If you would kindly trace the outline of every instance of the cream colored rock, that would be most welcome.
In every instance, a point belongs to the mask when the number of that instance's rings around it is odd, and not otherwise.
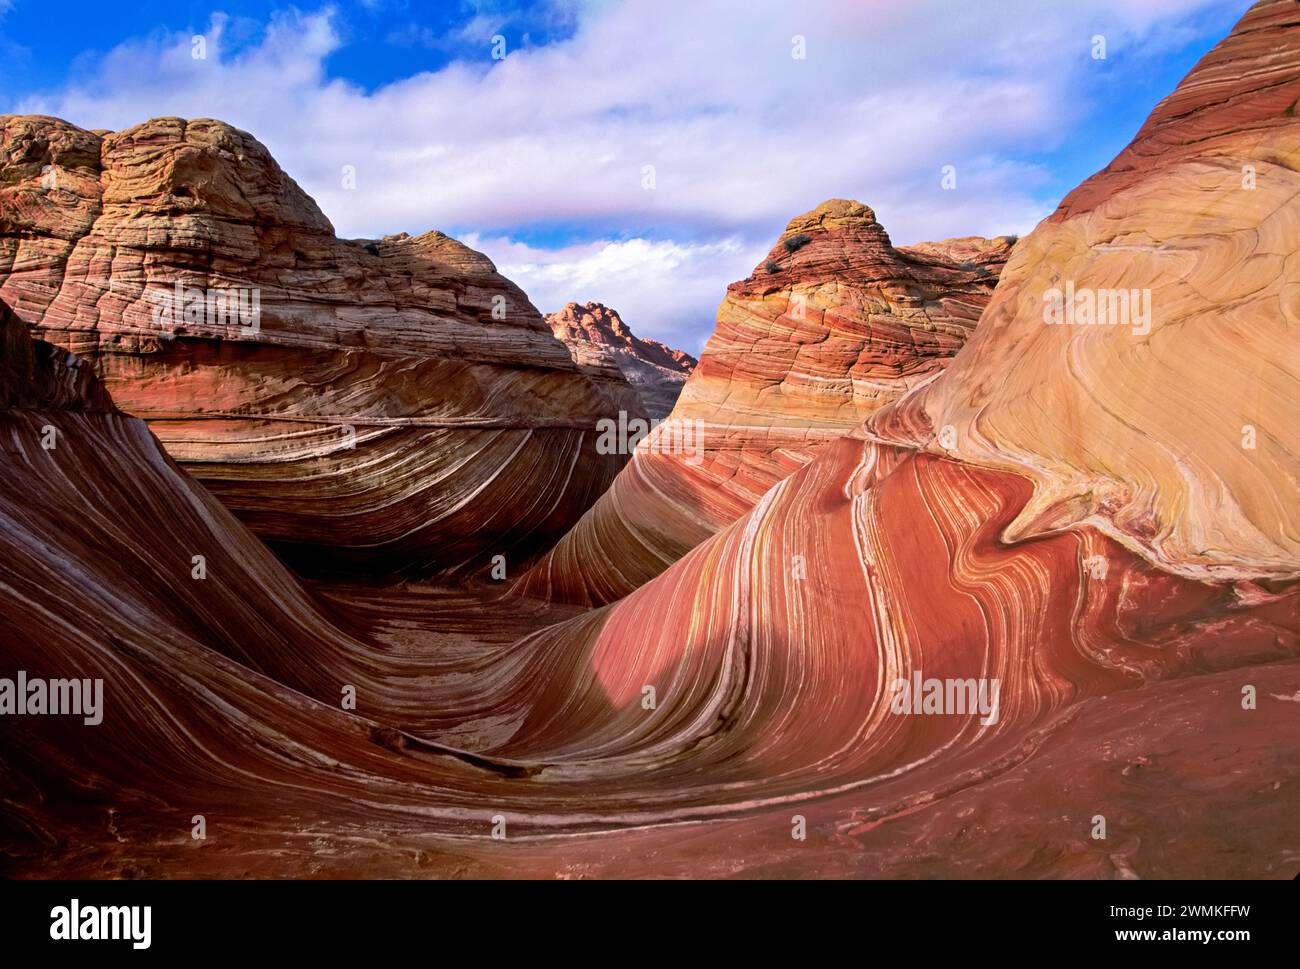
[[[1034,496],[1006,532],[1013,542],[1087,522],[1165,568],[1192,577],[1285,579],[1300,576],[1300,406],[1300,205],[1300,116],[1300,27],[1294,3],[1260,3],[1153,113],[1131,144],[1108,167],[1069,193],[1056,212],[1018,245],[972,341],[940,378],[869,422],[876,437],[1027,475],[1035,484]]]

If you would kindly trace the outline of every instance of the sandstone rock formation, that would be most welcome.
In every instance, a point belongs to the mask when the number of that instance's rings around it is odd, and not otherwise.
[[[589,301],[581,305],[571,301],[558,312],[546,315],[554,335],[565,343],[575,361],[584,366],[608,356],[637,391],[646,414],[651,418],[662,419],[670,413],[687,378],[698,362],[684,351],[673,349],[657,341],[637,337],[626,325],[616,311],[599,303]]]
[[[0,118],[0,293],[39,334],[91,361],[122,409],[146,419],[167,450],[258,533],[302,566],[378,572],[470,571],[500,553],[514,566],[552,543],[606,487],[626,458],[595,453],[596,421],[624,410],[639,413],[638,400],[614,366],[578,369],[522,291],[498,274],[488,259],[438,232],[373,240],[337,240],[327,219],[253,137],[217,121],[162,118],[102,137],[49,117]]]
[[[742,811],[786,808],[814,796],[845,805],[833,829],[848,842],[889,856],[901,830],[976,856],[987,849],[961,846],[960,819],[997,817],[1012,773],[1061,812],[1059,825],[1032,819],[1035,861],[1000,853],[999,868],[1125,877],[1172,870],[1167,844],[1189,829],[1207,874],[1226,851],[1245,851],[1256,874],[1293,877],[1297,769],[1284,763],[1300,738],[1290,684],[1300,680],[1299,475],[1300,320],[1295,316],[1300,228],[1293,204],[1300,175],[1300,17],[1291,3],[1260,2],[1154,114],[1131,146],[1016,247],[972,340],[951,365],[884,407],[765,494],[752,510],[623,600],[525,639],[538,667],[558,673],[576,652],[586,664],[543,705],[494,754],[525,760],[560,743],[576,769],[621,764],[628,772],[679,768]],[[1162,798],[1140,780],[1141,798],[1102,779],[1107,770],[1130,777],[1157,763],[1167,787],[1207,794],[1212,767],[1229,761],[1251,779],[1200,804],[1225,820],[1259,809],[1253,839],[1161,814]],[[1074,294],[1132,287],[1153,292],[1149,325],[1044,318],[1067,285]],[[1087,834],[1101,789],[1116,796],[1125,820],[1104,846]],[[1123,758],[1098,757],[1086,734],[1116,739],[1127,716]],[[903,691],[938,682],[940,702],[919,710]],[[1248,740],[1241,761],[1194,726]],[[648,683],[656,693],[653,715],[638,701]],[[1049,750],[1052,768],[1028,763]],[[896,824],[917,811],[926,822]]]
[[[1035,483],[1034,494],[1006,532],[1013,542],[1087,523],[1172,571],[1195,578],[1290,579],[1300,576],[1300,522],[1295,494],[1300,438],[1295,401],[1300,367],[1300,256],[1296,256],[1300,145],[1294,4],[1260,4],[1152,114],[1132,142],[1110,165],[1068,195],[1053,215],[1019,245],[973,340],[943,378],[870,423],[879,438],[1022,474]]]
[[[729,523],[619,602],[588,611],[427,587],[303,586],[230,514],[167,457],[142,422],[118,414],[81,364],[60,349],[23,343],[22,325],[0,308],[0,671],[103,679],[106,709],[98,727],[68,716],[11,717],[0,735],[0,873],[9,876],[419,876],[1296,877],[1300,774],[1300,584],[1295,579],[1300,451],[1292,445],[1299,326],[1292,303],[1300,229],[1291,204],[1299,165],[1300,19],[1290,1],[1265,0],[1189,76],[1128,151],[1018,245],[970,344],[808,458]],[[1102,290],[1117,277],[1168,297],[1154,302],[1148,333],[1123,325],[1045,323],[1039,285]],[[1223,450],[1205,397],[1258,432],[1244,460]],[[1025,515],[1078,481],[1101,499],[1091,514]],[[1269,173],[1235,206],[1224,206],[1221,176],[1227,166]],[[937,706],[900,703],[899,684],[939,683]],[[848,412],[793,381],[807,416]],[[1179,198],[1177,224],[1151,193],[1151,182]],[[208,816],[210,843],[190,840],[192,815]],[[1026,395],[1018,411],[1001,389],[1010,382]],[[207,555],[207,578],[194,578],[192,555]]]
[[[0,301],[0,436],[5,450],[0,498],[0,585],[6,605],[0,616],[7,649],[0,675],[12,676],[15,651],[31,669],[67,669],[72,676],[79,660],[106,671],[119,688],[134,689],[114,663],[175,663],[165,702],[187,703],[197,670],[186,665],[230,660],[259,682],[259,689],[275,683],[337,707],[341,684],[352,683],[374,713],[381,709],[411,725],[433,715],[419,679],[426,670],[403,674],[401,662],[381,668],[373,646],[340,629],[277,557],[226,509],[172,461],[144,422],[119,411],[88,362],[53,344],[29,338],[27,326]],[[140,699],[147,710],[163,700]]]
[[[51,344],[32,340],[26,324],[18,318],[6,304],[0,301],[0,409],[13,410],[39,407],[74,410],[87,413],[116,412],[116,408],[89,366],[76,356]],[[49,436],[50,446],[57,446],[56,434]]]
[[[520,582],[521,591],[562,601],[602,605],[629,593],[750,508],[766,490],[811,459],[823,446],[857,426],[866,416],[941,370],[970,333],[1013,246],[1012,239],[960,239],[896,249],[868,206],[845,200],[832,200],[791,221],[767,257],[749,278],[731,285],[718,313],[717,327],[662,431],[648,436],[610,490],[548,556]]]
[[[361,817],[365,798],[400,801],[410,824],[437,800],[448,821],[483,794],[473,781],[509,771],[465,752],[441,748],[400,729],[428,730],[440,714],[428,698],[429,655],[410,656],[344,632],[265,545],[168,457],[143,421],[118,412],[87,362],[50,343],[29,339],[26,326],[0,302],[0,677],[4,730],[0,751],[6,794],[0,809],[0,872],[49,875],[62,867],[127,878],[147,870],[155,837],[171,841],[170,822],[197,813],[234,822],[221,835],[233,861],[258,828],[286,833],[301,818],[329,813],[330,788]],[[30,681],[100,681],[96,723],[84,716],[92,691],[78,692],[78,712],[15,708],[12,690],[20,674]],[[496,613],[498,630],[536,617]],[[355,705],[340,703],[350,689]]]

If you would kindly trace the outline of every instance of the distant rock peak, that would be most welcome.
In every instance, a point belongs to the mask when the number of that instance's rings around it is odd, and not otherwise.
[[[697,364],[696,359],[683,351],[674,349],[656,341],[637,337],[624,322],[616,311],[600,303],[590,301],[584,304],[570,302],[559,311],[545,317],[555,336],[567,346],[573,359],[585,372],[601,372],[613,367],[636,390],[647,416],[663,419],[671,411],[687,379]]]
[[[611,347],[621,347],[632,351],[655,365],[689,374],[698,361],[686,352],[672,348],[658,341],[637,337],[625,323],[617,311],[599,302],[589,301],[583,304],[569,302],[560,311],[548,315],[547,320],[556,336],[567,342],[574,339],[581,339]]]
[[[973,272],[980,276],[1001,272],[1016,241],[1016,236],[1000,236],[993,239],[972,236],[896,247],[870,207],[856,200],[830,199],[790,221],[772,248],[747,279],[731,285],[733,290],[762,289],[810,282],[829,277],[853,277],[864,283],[889,279],[901,282],[915,275],[918,264],[922,277],[935,268]]]
[[[878,231],[887,242],[889,237],[877,220],[874,211],[868,206],[855,200],[843,199],[831,199],[822,203],[812,210],[790,220],[778,242],[800,233],[848,227],[866,228]]]
[[[571,533],[522,580],[522,589],[561,601],[601,606],[631,593],[690,550],[750,510],[771,487],[814,459],[817,453],[882,407],[941,371],[961,349],[992,294],[1015,240],[968,237],[896,249],[869,207],[859,202],[834,198],[791,220],[768,256],[749,278],[731,284],[718,311],[716,328],[671,411],[671,420],[707,427],[702,458],[693,465],[673,454],[639,452]],[[626,349],[611,350],[623,322],[605,306],[570,304],[547,319],[567,344],[629,355]]]

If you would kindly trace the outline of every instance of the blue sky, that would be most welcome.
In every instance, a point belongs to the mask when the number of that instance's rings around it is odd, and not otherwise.
[[[154,116],[217,117],[254,133],[321,206],[341,235],[351,237],[440,228],[483,250],[547,312],[570,300],[600,300],[620,310],[634,330],[698,352],[727,283],[750,272],[789,219],[831,197],[854,197],[872,206],[897,244],[961,235],[1027,232],[1077,183],[1108,162],[1130,139],[1150,110],[1242,14],[1247,0],[1002,0],[993,7],[956,0],[694,0],[538,0],[534,2],[371,0],[357,3],[131,2],[105,17],[102,3],[0,0],[0,111],[54,114],[85,127],[122,128]],[[940,187],[944,165],[956,166],[957,189]],[[342,167],[356,169],[356,186],[343,187]],[[495,36],[504,38],[505,58],[493,58]],[[205,57],[194,58],[194,37],[202,36]],[[1097,36],[1105,37],[1105,58],[1094,57]]]

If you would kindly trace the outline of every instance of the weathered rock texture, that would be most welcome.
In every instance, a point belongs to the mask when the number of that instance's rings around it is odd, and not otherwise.
[[[1300,159],[1295,4],[1260,4],[1152,114],[1132,142],[1108,167],[1071,192],[1053,215],[1019,245],[973,340],[942,379],[870,423],[879,438],[1022,474],[1035,483],[1034,495],[1007,529],[1007,540],[1019,541],[1083,524],[1094,526],[1139,554],[1191,578],[1290,579],[1300,575],[1300,504],[1295,500],[1300,471],[1300,422],[1296,404],[1300,361]],[[1052,291],[1076,291],[1073,324],[1046,324],[1044,310],[1061,309]],[[1087,298],[1106,306],[1107,323],[1083,323]],[[1122,305],[1139,301],[1147,320]]]
[[[987,302],[1013,244],[1012,239],[961,239],[896,249],[868,206],[835,199],[792,221],[751,277],[731,285],[719,310],[716,328],[662,432],[648,436],[610,490],[550,554],[521,581],[520,590],[562,601],[601,605],[626,595],[753,506],[763,492],[811,459],[823,446],[857,426],[868,415],[941,370],[963,344]]]
[[[1296,534],[1294,408],[1272,401],[1275,382],[1295,401],[1294,258],[1300,238],[1294,207],[1300,91],[1300,12],[1282,0],[1257,5],[1157,113],[1159,144],[1144,130],[1140,165],[1129,152],[1019,246],[972,342],[952,366],[880,409],[764,493],[753,507],[619,603],[584,612],[419,588],[330,587],[324,607],[216,501],[183,476],[139,421],[119,415],[63,351],[24,349],[1,313],[0,671],[104,678],[105,720],[93,728],[70,716],[12,716],[0,734],[0,867],[5,875],[755,876],[1295,877],[1300,830],[1300,588],[1287,542]],[[1026,287],[1069,277],[1089,288],[1136,270],[1181,312],[1140,339],[1124,328],[1047,326]],[[1036,500],[1072,475],[1113,497],[1097,514],[1030,532],[1018,523]],[[1258,429],[1253,473],[1221,447],[1202,393]],[[1219,176],[1231,164],[1270,173],[1225,219]],[[917,676],[940,683],[940,708],[903,709],[895,682]],[[928,438],[939,418],[957,422],[969,400],[986,402],[941,454]],[[1096,435],[1090,408],[1138,420],[1144,437]],[[1180,195],[1178,226],[1158,220],[1148,181]],[[1013,421],[999,388],[1021,379],[1027,399]],[[1123,511],[1143,502],[1150,529],[1134,529]],[[190,840],[192,814],[209,818],[208,842]],[[1132,270],[1110,260],[1114,246],[1131,246]],[[191,555],[207,554],[207,579],[192,578]],[[1199,367],[1161,355],[1169,339]],[[356,710],[340,709],[340,690],[356,686]],[[1166,255],[1183,269],[1177,285],[1163,273]],[[806,840],[791,838],[795,814],[807,820]],[[1182,539],[1199,533],[1214,541],[1189,551]],[[1175,392],[1186,417],[1158,394]]]
[[[595,302],[580,304],[571,301],[561,310],[546,317],[555,335],[565,343],[575,361],[585,367],[609,357],[637,392],[646,414],[651,418],[662,419],[670,413],[686,380],[698,361],[683,351],[671,348],[655,340],[639,338],[629,329],[615,310]]]
[[[427,732],[444,723],[427,690],[437,668],[427,648],[413,653],[364,640],[340,629],[272,552],[169,458],[144,422],[117,411],[87,361],[27,334],[27,327],[0,301],[0,676],[14,683],[20,670],[31,679],[102,680],[101,722],[88,725],[82,715],[23,715],[6,693],[0,761],[6,792],[0,807],[0,872],[50,875],[63,866],[121,877],[145,871],[153,835],[162,835],[177,808],[233,821],[222,837],[231,859],[270,830],[285,832],[301,819],[329,811],[325,792],[333,787],[356,819],[392,798],[412,826],[440,814],[450,823],[484,795],[474,779],[510,774],[508,768],[418,739],[401,728]],[[526,611],[481,610],[477,625],[506,632],[541,622]],[[424,643],[450,641],[454,626],[436,620],[440,632]],[[355,691],[355,712],[342,710],[345,688]],[[122,817],[129,832],[119,842],[114,817]]]
[[[16,668],[74,673],[81,660],[108,672],[117,689],[136,689],[117,663],[169,664],[177,680],[158,692],[170,702],[189,703],[202,665],[224,656],[265,687],[276,683],[338,707],[341,685],[352,683],[374,714],[385,709],[408,725],[437,721],[419,679],[425,667],[408,668],[400,657],[381,664],[373,646],[339,629],[286,566],[218,501],[177,466],[143,422],[118,410],[88,362],[53,344],[29,338],[27,326],[0,301],[0,435],[5,459],[0,469],[0,624],[8,651],[0,662],[0,676],[12,677]],[[118,716],[126,717],[126,696],[112,700]],[[138,696],[146,717],[154,700]]]
[[[638,400],[614,366],[579,370],[529,300],[483,256],[438,232],[351,241],[337,239],[327,219],[253,137],[218,121],[163,118],[103,137],[49,117],[0,118],[0,294],[45,339],[73,350],[94,365],[121,408],[143,419],[176,458],[258,533],[303,565],[375,572],[469,570],[502,553],[513,563],[552,543],[607,486],[625,458],[595,453],[595,423],[622,410],[639,412]],[[202,292],[258,291],[260,319],[187,319],[163,303],[179,282]]]
[[[857,804],[835,824],[847,842],[888,854],[893,844],[938,838],[962,855],[998,858],[985,875],[1009,870],[1138,877],[1172,870],[1167,844],[1180,843],[1208,875],[1236,850],[1260,876],[1294,874],[1300,721],[1291,684],[1300,679],[1299,431],[1295,401],[1300,398],[1300,221],[1294,201],[1300,189],[1300,12],[1293,3],[1260,3],[1156,112],[1132,145],[1016,247],[972,340],[946,369],[883,408],[762,496],[754,509],[623,600],[526,639],[553,694],[495,754],[525,759],[557,744],[584,767],[592,751],[635,772],[678,767],[747,811],[819,797]],[[1149,286],[1154,307],[1149,327],[1045,323],[1045,292],[1073,281],[1077,291]],[[1036,833],[1017,853],[991,848],[967,826],[1004,814],[997,801],[1026,781],[1045,800],[1019,809]],[[1227,762],[1251,780],[1204,797],[1198,808],[1222,819],[1218,829],[1160,813],[1161,791],[1208,793]],[[897,683],[915,678],[939,682],[940,704],[918,711],[901,703]],[[1104,845],[1089,842],[1093,815],[1125,818]],[[977,684],[999,688],[994,709],[975,709]],[[1138,777],[1157,772],[1125,794],[1105,774]],[[1259,809],[1249,839],[1228,830]],[[645,683],[654,686],[657,706],[649,716],[640,701]],[[585,658],[580,677],[560,679],[575,653]],[[1097,748],[1124,736],[1119,758]],[[947,855],[935,870],[963,869]]]

